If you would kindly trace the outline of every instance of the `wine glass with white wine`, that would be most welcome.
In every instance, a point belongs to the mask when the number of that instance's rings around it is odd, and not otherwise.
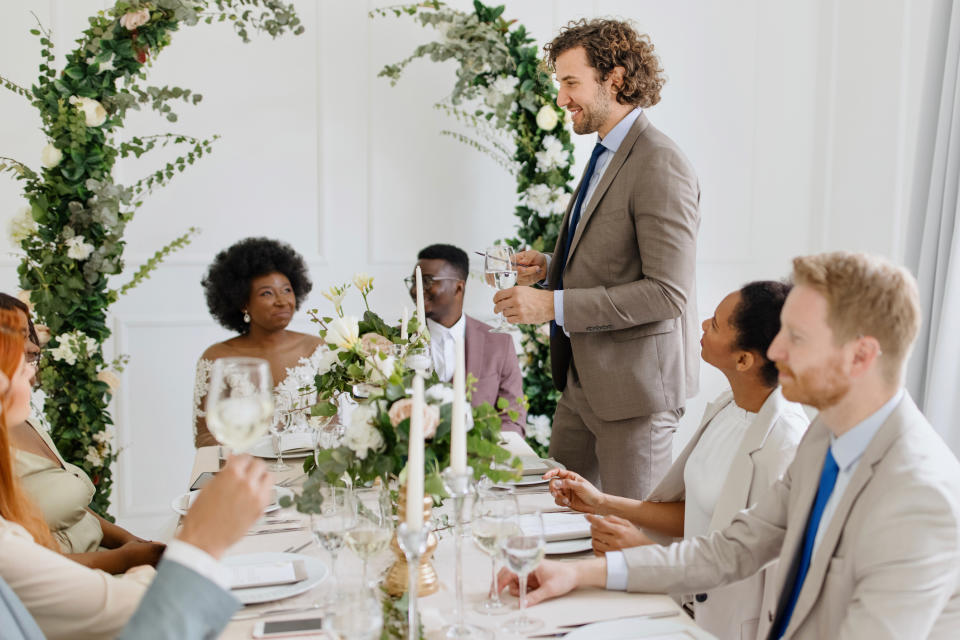
[[[520,530],[512,535],[504,536],[499,543],[506,566],[519,577],[519,602],[520,616],[505,622],[500,628],[514,634],[526,635],[541,628],[545,624],[542,620],[528,617],[526,611],[527,577],[541,562],[545,554],[545,534],[542,514],[538,511],[533,514],[524,515],[522,523],[518,522]]]
[[[499,290],[505,290],[516,285],[518,274],[514,258],[514,252],[512,248],[506,245],[494,245],[487,248],[485,252],[484,269],[486,282]],[[498,312],[498,322],[490,331],[496,333],[510,333],[509,327],[505,324],[503,314]]]
[[[319,513],[310,514],[311,530],[317,543],[329,553],[331,560],[331,578],[328,588],[328,596],[335,597],[338,586],[337,562],[339,554],[344,544],[346,533],[354,526],[356,514],[351,487],[325,485],[320,488],[322,502]]]
[[[348,547],[360,558],[362,563],[361,586],[368,587],[368,566],[370,559],[386,549],[393,535],[392,511],[389,500],[389,492],[384,485],[354,491],[354,505],[357,510],[353,528],[347,531],[345,541]]]
[[[473,505],[471,521],[471,533],[476,546],[483,552],[492,558],[492,579],[488,598],[477,604],[475,608],[478,612],[488,615],[500,615],[508,612],[507,606],[501,601],[497,587],[497,578],[501,555],[500,542],[503,537],[517,534],[520,530],[516,520],[519,509],[516,496],[507,491],[497,491],[492,490],[479,492]]]
[[[208,428],[217,441],[236,452],[246,450],[267,433],[274,418],[274,401],[272,391],[272,377],[268,361],[259,358],[231,357],[214,360],[206,403],[206,419]]]

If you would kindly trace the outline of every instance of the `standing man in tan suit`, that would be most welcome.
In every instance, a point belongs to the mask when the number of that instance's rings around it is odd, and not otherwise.
[[[517,254],[520,286],[544,281],[548,290],[519,286],[497,293],[493,300],[510,322],[529,324],[551,322],[551,356],[554,385],[563,393],[554,417],[550,454],[608,493],[634,498],[645,497],[671,465],[673,435],[686,402],[697,390],[699,362],[696,340],[699,334],[695,302],[696,240],[700,217],[698,180],[691,165],[675,143],[651,125],[642,110],[659,102],[664,76],[648,36],[640,35],[628,24],[610,19],[574,22],[544,48],[559,83],[558,105],[569,110],[576,134],[599,134],[587,169],[565,214],[553,256],[532,250]]]
[[[794,287],[782,310],[782,329],[768,351],[778,367],[785,398],[819,408],[820,414],[800,443],[794,462],[754,507],[740,512],[724,530],[666,547],[640,547],[575,564],[545,563],[537,570],[528,602],[537,602],[586,585],[642,591],[682,592],[709,589],[748,577],[779,556],[774,582],[777,604],[761,614],[759,638],[955,639],[960,625],[960,464],[902,387],[905,364],[921,321],[916,283],[906,271],[875,257],[841,252],[794,259]],[[501,575],[502,584],[513,581],[510,575]]]

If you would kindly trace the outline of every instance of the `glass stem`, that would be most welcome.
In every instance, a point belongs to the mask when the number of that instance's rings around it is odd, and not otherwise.
[[[408,556],[408,637],[409,640],[418,640],[419,636],[416,621],[417,612],[418,566],[418,558],[413,558]]]
[[[462,629],[464,625],[463,596],[462,555],[462,517],[463,497],[458,495],[454,498],[455,512],[455,555],[456,559],[455,574],[456,602],[457,612],[457,626]]]
[[[527,573],[522,573],[519,577],[519,600],[520,618],[523,619],[525,615],[527,583]]]
[[[367,579],[367,560],[365,557],[362,561],[362,573],[361,571],[362,579],[362,589],[366,589],[368,584]]]
[[[500,603],[499,591],[497,588],[498,560],[495,555],[492,560],[492,577],[489,597],[491,604],[498,606],[502,603]]]

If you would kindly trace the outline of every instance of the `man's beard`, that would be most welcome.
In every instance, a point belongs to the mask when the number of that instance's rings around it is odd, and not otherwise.
[[[839,357],[820,367],[806,371],[799,375],[787,366],[778,364],[778,370],[787,373],[792,377],[786,383],[781,382],[784,397],[791,401],[811,406],[821,411],[837,404],[848,392],[851,385],[848,378],[843,375]]]
[[[602,86],[598,86],[594,103],[589,110],[585,105],[580,105],[581,109],[581,119],[579,123],[574,122],[573,127],[575,134],[582,135],[598,132],[608,118],[611,110],[609,104],[605,101]]]

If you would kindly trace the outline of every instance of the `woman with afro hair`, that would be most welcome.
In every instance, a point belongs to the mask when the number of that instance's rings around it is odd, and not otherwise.
[[[247,238],[218,253],[202,282],[209,310],[218,323],[239,335],[206,348],[198,363],[194,395],[194,440],[197,447],[218,444],[206,427],[204,407],[213,361],[225,357],[255,357],[267,360],[271,367],[278,409],[283,407],[284,398],[304,386],[312,386],[314,373],[318,367],[315,361],[323,358],[326,348],[319,337],[287,330],[293,315],[312,288],[303,258],[287,243],[265,238]]]

